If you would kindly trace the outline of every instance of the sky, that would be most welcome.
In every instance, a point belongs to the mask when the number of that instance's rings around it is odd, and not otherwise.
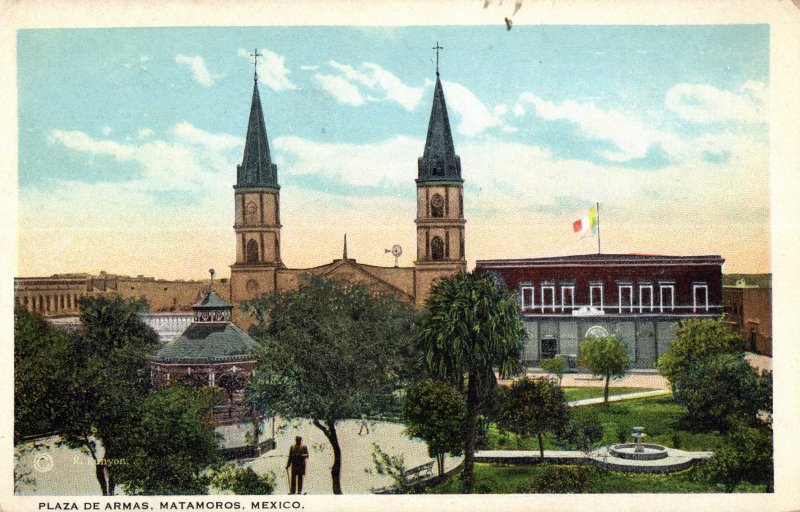
[[[241,159],[253,85],[253,49],[259,50],[258,81],[271,149],[281,185],[281,258],[290,269],[323,265],[341,256],[342,238],[347,233],[349,256],[363,263],[391,266],[395,259],[384,250],[401,244],[400,266],[411,266],[414,260],[416,159],[422,155],[435,79],[435,44],[441,45],[440,72],[465,188],[466,248],[469,269],[477,259],[537,257],[597,252],[597,238],[574,235],[571,224],[599,201],[602,253],[721,254],[726,260],[724,272],[770,272],[768,111],[769,25],[661,26],[489,26],[427,27],[262,27],[94,29],[33,29],[17,31],[19,136],[18,276],[39,276],[70,272],[110,273],[201,280],[212,266],[224,278],[235,258],[233,186]]]

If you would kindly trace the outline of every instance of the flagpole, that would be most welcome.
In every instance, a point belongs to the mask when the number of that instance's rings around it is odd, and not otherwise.
[[[598,242],[598,254],[601,254],[601,250],[600,229],[600,213],[599,202],[596,203],[597,219],[597,230],[598,238],[597,236]]]

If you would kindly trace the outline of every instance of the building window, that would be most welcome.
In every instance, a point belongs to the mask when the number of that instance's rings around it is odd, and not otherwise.
[[[246,251],[246,261],[249,263],[254,263],[259,261],[258,253],[258,244],[255,239],[251,239],[247,244]]]
[[[675,284],[662,284],[659,286],[660,304],[660,312],[669,311],[673,311],[675,304],[674,300],[675,290]]]
[[[555,286],[551,285],[541,285],[541,304],[542,312],[543,314],[548,307],[552,313],[556,311]]]
[[[653,285],[639,285],[640,308],[640,312],[648,311],[652,311],[654,309],[653,290]]]
[[[561,286],[561,309],[562,313],[566,308],[570,311],[574,309],[574,298],[575,286]]]
[[[431,216],[437,218],[444,217],[444,200],[442,196],[438,194],[434,194],[431,199]]]
[[[533,286],[521,286],[521,308],[524,310],[529,310],[534,308],[534,290],[535,290]]]
[[[590,307],[597,308],[595,309],[603,310],[603,285],[590,285]]]
[[[621,313],[625,311],[633,312],[633,285],[619,285],[619,312]]]
[[[693,284],[693,311],[696,312],[699,310],[704,311],[708,311],[708,288],[706,284]]]
[[[552,337],[546,337],[540,340],[540,351],[541,359],[551,359],[555,357],[558,352],[558,344],[556,339]]]
[[[431,240],[431,249],[432,259],[435,261],[442,261],[444,258],[444,242],[440,237],[436,236]]]

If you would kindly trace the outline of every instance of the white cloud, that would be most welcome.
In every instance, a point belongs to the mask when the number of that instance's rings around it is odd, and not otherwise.
[[[257,69],[259,81],[275,91],[294,90],[298,87],[287,77],[292,72],[285,66],[285,56],[273,52],[267,49],[259,49],[258,52],[260,54]],[[241,57],[247,58],[252,63],[252,53],[244,49],[239,49],[237,53]]]
[[[371,72],[377,83],[378,87],[384,90],[387,98],[400,104],[405,110],[410,111],[414,109],[420,102],[424,93],[424,89],[420,87],[411,87],[404,84],[397,76],[375,64],[365,62],[362,66]]]
[[[547,121],[566,120],[576,124],[584,135],[590,138],[600,140],[607,140],[615,144],[619,150],[613,151],[603,150],[600,155],[609,161],[622,162],[637,158],[642,158],[646,156],[649,148],[661,135],[655,131],[650,129],[634,117],[615,110],[604,110],[597,107],[592,103],[578,103],[569,99],[558,104],[543,99],[529,92],[525,92],[520,95],[520,101],[532,105],[539,117]]]
[[[667,92],[665,103],[666,108],[675,113],[682,119],[693,122],[705,124],[730,121],[749,124],[760,123],[765,123],[767,114],[766,85],[761,82],[748,81],[736,92],[722,90],[710,85],[682,83],[674,86]]]
[[[478,134],[493,126],[498,126],[502,124],[499,118],[490,112],[488,108],[467,88],[459,83],[442,81],[442,84],[448,109],[456,113],[460,118],[460,122],[457,128],[458,133],[470,136]]]
[[[53,143],[58,142],[70,149],[78,151],[96,154],[108,154],[120,160],[128,160],[132,158],[134,153],[134,148],[129,146],[106,140],[96,140],[85,133],[80,131],[68,131],[57,129],[52,129],[48,137],[48,143]]]
[[[146,55],[142,55],[139,59],[139,62],[143,64],[151,60],[151,57]]]
[[[295,175],[324,172],[328,176],[356,185],[404,184],[409,180],[409,166],[415,166],[417,157],[423,154],[425,140],[401,136],[395,137],[382,142],[370,144],[343,144],[321,143],[293,136],[285,136],[275,139],[274,146],[288,161],[282,168],[282,173]]]
[[[49,143],[59,143],[69,149],[93,155],[109,155],[118,161],[135,163],[138,167],[123,184],[127,187],[145,190],[171,190],[200,191],[216,183],[221,175],[231,174],[231,180],[235,174],[235,166],[243,141],[228,134],[215,134],[197,128],[186,122],[179,122],[171,130],[172,138],[167,140],[151,139],[130,144],[125,144],[107,140],[98,140],[81,131],[51,130],[48,139]],[[132,172],[127,167],[114,168],[108,171],[119,174]]]
[[[508,106],[504,104],[499,104],[494,106],[492,110],[496,116],[502,116],[506,114],[509,110]]]
[[[315,71],[319,69],[319,65],[302,65],[301,64],[300,69],[307,71]]]
[[[340,102],[355,106],[363,105],[365,101],[357,86],[348,81],[344,78],[338,76],[323,74],[316,74],[315,78],[321,85],[323,89]]]
[[[184,121],[176,124],[172,130],[175,135],[184,141],[203,145],[213,150],[220,151],[238,147],[242,145],[242,139],[228,134],[215,134],[195,127],[189,123]]]
[[[102,128],[102,134],[107,136],[112,132],[112,128],[110,126],[106,126]]]
[[[148,128],[143,128],[139,130],[137,135],[139,139],[142,139],[147,138],[153,135],[154,134],[153,130],[152,130]]]
[[[316,78],[322,83],[324,89],[338,100],[344,103],[357,106],[367,102],[390,101],[399,104],[407,111],[411,111],[419,105],[424,93],[424,87],[412,87],[402,82],[396,75],[376,64],[367,62],[362,63],[360,69],[332,60],[325,64],[339,73],[335,75],[323,74],[317,74]]]
[[[203,58],[200,56],[189,56],[181,54],[177,54],[175,57],[175,62],[179,64],[187,65],[192,72],[194,80],[200,84],[206,86],[211,86],[216,78],[208,69]]]

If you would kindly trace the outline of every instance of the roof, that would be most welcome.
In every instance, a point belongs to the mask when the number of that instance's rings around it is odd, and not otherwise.
[[[205,323],[198,322],[190,324],[187,328],[175,341],[164,346],[149,359],[156,362],[208,362],[229,361],[251,359],[253,353],[257,346],[257,342],[234,324],[226,322]]]
[[[277,180],[277,167],[271,160],[268,138],[257,83],[255,81],[253,92],[242,163],[237,168],[237,188],[256,187],[279,188]]]
[[[191,307],[195,310],[200,309],[230,309],[233,307],[231,303],[228,302],[223,299],[214,291],[210,291],[201,301]]]
[[[686,265],[709,264],[720,265],[724,264],[724,259],[718,255],[679,256],[669,255],[634,254],[588,254],[584,255],[575,255],[537,258],[517,259],[478,260],[475,268],[542,266],[587,265]]]
[[[423,156],[418,159],[418,182],[428,182],[449,181],[462,182],[460,158],[455,152],[450,124],[441,82],[437,74],[434,92],[434,96],[425,146]]]

